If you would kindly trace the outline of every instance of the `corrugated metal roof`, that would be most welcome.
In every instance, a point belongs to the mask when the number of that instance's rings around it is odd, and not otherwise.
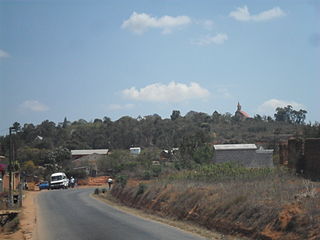
[[[106,154],[108,153],[108,149],[94,149],[90,150],[71,150],[71,155],[83,155],[98,154]]]
[[[247,149],[247,150],[251,149],[252,150],[256,150],[257,148],[258,147],[254,144],[220,144],[218,145],[214,145],[214,149],[217,150],[243,150]]]

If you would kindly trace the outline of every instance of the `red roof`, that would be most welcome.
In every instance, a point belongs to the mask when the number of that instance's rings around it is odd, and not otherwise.
[[[251,118],[250,117],[246,112],[242,111],[237,111],[239,112],[244,116],[247,118]]]

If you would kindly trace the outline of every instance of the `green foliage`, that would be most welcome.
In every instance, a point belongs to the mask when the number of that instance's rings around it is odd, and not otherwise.
[[[72,176],[77,179],[83,179],[87,178],[87,174],[85,170],[81,169],[82,170],[69,169],[64,172],[68,175],[67,176],[71,177]]]
[[[151,179],[151,175],[152,175],[150,170],[145,170],[143,173],[142,179],[145,180],[150,180]]]
[[[116,150],[111,153],[113,154],[108,155],[104,158],[98,162],[98,166],[101,171],[111,174],[117,174],[124,170],[133,171],[136,167],[138,164],[137,160],[131,155],[130,155],[128,151],[118,150]]]
[[[136,195],[137,196],[142,194],[146,191],[147,187],[147,185],[143,183],[139,183],[138,188]]]
[[[128,178],[128,176],[124,175],[119,175],[117,176],[116,177],[116,183],[122,188],[124,188],[126,186]]]
[[[213,147],[208,145],[204,145],[204,146],[199,147],[195,149],[192,155],[193,159],[196,163],[203,164],[207,164],[211,162],[212,162],[213,156],[214,150],[213,152]]]
[[[282,108],[280,107],[276,108],[276,112],[274,115],[276,121],[280,121],[290,123],[300,124],[304,124],[304,123],[306,116],[307,111],[302,109],[298,110],[300,111],[293,110],[292,106],[290,105],[285,106],[287,107]]]
[[[172,121],[173,121],[179,118],[180,116],[180,111],[178,110],[173,110],[173,111],[170,117]]]
[[[160,165],[155,165],[151,167],[151,173],[153,177],[159,177],[159,176],[161,173],[162,169]]]

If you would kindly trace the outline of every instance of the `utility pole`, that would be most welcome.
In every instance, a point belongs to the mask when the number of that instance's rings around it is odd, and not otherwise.
[[[10,127],[9,130],[9,168],[9,194],[8,198],[9,197],[8,201],[10,209],[13,205],[13,201],[12,188],[12,170],[13,154],[12,131],[14,128],[15,127]]]

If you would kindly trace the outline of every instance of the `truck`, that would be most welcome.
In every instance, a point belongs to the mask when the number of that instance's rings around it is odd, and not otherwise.
[[[57,172],[59,173],[53,173],[50,177],[50,189],[61,189],[59,188],[67,189],[69,184],[69,181],[65,173],[61,172]]]

